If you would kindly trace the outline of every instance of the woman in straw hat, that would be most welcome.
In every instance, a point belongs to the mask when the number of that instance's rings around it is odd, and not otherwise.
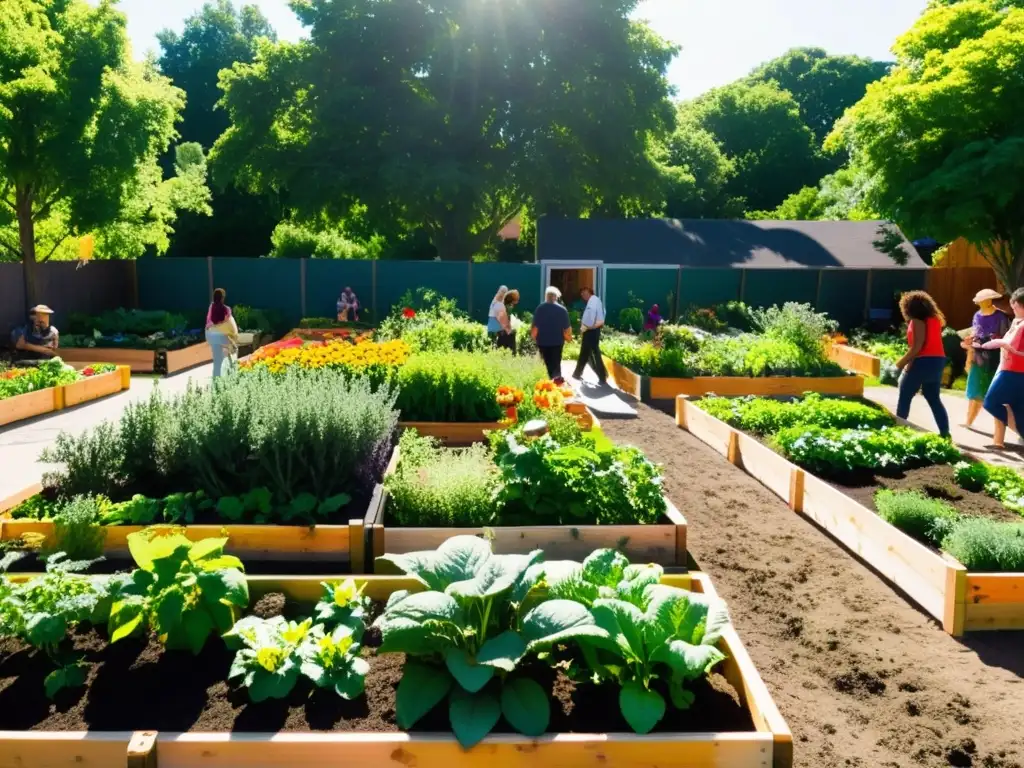
[[[974,316],[970,333],[963,345],[971,354],[966,391],[966,395],[969,400],[965,427],[970,428],[981,411],[985,398],[999,365],[999,355],[996,351],[985,350],[975,347],[975,343],[980,344],[1003,337],[1011,325],[1009,318],[995,306],[994,302],[1002,298],[1001,294],[991,289],[982,289],[974,298],[974,302],[979,308]]]

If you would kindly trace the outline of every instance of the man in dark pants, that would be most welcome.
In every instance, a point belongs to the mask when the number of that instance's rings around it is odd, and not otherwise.
[[[572,339],[569,314],[565,307],[558,303],[562,293],[557,287],[549,286],[545,292],[545,302],[538,306],[534,314],[531,334],[537,345],[540,354],[545,364],[549,378],[560,385],[564,382],[561,372],[561,361],[564,344]]]
[[[581,320],[581,326],[582,336],[580,353],[573,378],[582,379],[586,365],[590,365],[596,373],[600,384],[604,386],[607,382],[607,372],[604,365],[600,349],[600,333],[605,321],[605,311],[601,301],[588,286],[581,289],[581,297],[586,304]]]

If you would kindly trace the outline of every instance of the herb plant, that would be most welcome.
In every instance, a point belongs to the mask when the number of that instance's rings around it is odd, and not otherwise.
[[[951,505],[936,499],[931,499],[919,492],[911,491],[894,491],[882,489],[875,493],[874,501],[878,514],[882,519],[914,538],[939,547],[952,528],[960,519],[960,515]]]
[[[96,498],[84,497],[79,496],[59,507],[53,518],[54,526],[54,551],[65,553],[67,557],[73,560],[92,560],[102,557],[106,534],[100,524],[100,505]]]
[[[853,429],[830,429],[809,425],[786,428],[774,434],[773,442],[788,459],[813,472],[825,475],[861,470],[875,470],[883,468],[899,468],[915,464],[924,465],[956,462],[961,454],[950,441],[930,433],[923,433],[904,427],[885,428],[872,431]]]
[[[366,622],[369,600],[362,595],[364,586],[357,586],[353,579],[347,579],[337,585],[322,581],[323,596],[316,606],[317,621],[324,623],[329,630],[343,626],[351,629],[357,641],[361,638]]]
[[[228,538],[212,538],[193,543],[181,534],[162,535],[159,531],[148,530],[131,534],[127,538],[130,551],[138,568],[129,577],[118,581],[109,620],[110,641],[115,642],[134,634],[149,626],[169,649],[185,649],[197,655],[202,649],[210,633],[224,634],[235,624],[238,611],[248,604],[248,588],[240,560],[223,552]]]
[[[548,650],[552,645],[587,636],[605,636],[586,607],[572,600],[547,600],[524,612],[541,577],[540,550],[527,555],[493,555],[488,543],[476,537],[460,536],[447,540],[437,550],[379,557],[419,581],[428,591],[416,593],[394,592],[374,626],[382,631],[381,653],[403,652],[407,657],[396,699],[396,715],[399,726],[406,729],[447,699],[451,726],[458,741],[467,749],[482,740],[503,716],[514,729],[528,736],[540,736],[547,728],[551,708],[544,690],[533,680],[515,673],[525,654]]]

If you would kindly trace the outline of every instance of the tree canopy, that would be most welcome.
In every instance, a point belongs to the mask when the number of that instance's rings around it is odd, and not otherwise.
[[[992,265],[1001,281],[1010,289],[1024,285],[1024,128],[1018,106],[1024,99],[1024,9],[1002,0],[966,0],[952,4],[934,3],[893,47],[898,57],[897,67],[885,78],[869,87],[866,96],[849,112],[828,140],[834,146],[851,148],[853,162],[874,178],[869,199],[878,210],[912,231],[948,241],[963,236],[976,245]]]
[[[662,199],[661,172],[650,148],[672,129],[674,116],[665,72],[676,50],[630,16],[638,0],[492,0],[486,3],[414,0],[295,0],[290,4],[310,31],[310,40],[297,43],[262,43],[252,64],[239,63],[220,77],[231,125],[214,147],[214,169],[229,173],[250,191],[288,190],[288,201],[300,216],[329,215],[343,220],[361,206],[360,220],[378,234],[424,230],[443,259],[468,259],[492,239],[502,226],[526,207],[538,215],[619,214],[645,210]]]
[[[199,143],[208,152],[230,124],[228,112],[217,105],[223,94],[218,85],[219,72],[237,63],[254,61],[259,39],[277,40],[274,29],[256,6],[246,4],[237,9],[230,0],[218,0],[207,4],[185,20],[182,32],[163,30],[157,36],[161,51],[158,61],[159,70],[187,93],[187,100],[179,130],[183,141]],[[212,201],[213,218],[199,213],[187,213],[179,217],[171,255],[217,254],[243,256],[264,256],[271,248],[271,234],[283,215],[280,196],[276,194],[252,195],[238,189],[227,180],[214,189]],[[167,156],[164,165],[170,167],[173,157]]]
[[[131,62],[124,17],[110,0],[92,6],[82,0],[4,0],[0,5],[0,207],[16,220],[28,301],[35,302],[36,224],[58,214],[67,230],[54,238],[59,242],[76,233],[84,233],[115,223],[140,193],[140,184],[158,182],[161,174],[153,172],[158,156],[166,150],[175,134],[174,125],[183,106],[184,94],[147,64]]]

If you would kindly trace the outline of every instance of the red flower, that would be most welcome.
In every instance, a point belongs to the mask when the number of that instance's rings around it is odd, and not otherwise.
[[[506,408],[506,417],[511,420],[517,420],[517,410],[515,406]]]
[[[82,370],[82,375],[86,377],[94,376],[95,371],[91,366]]]
[[[409,307],[403,308],[402,316],[406,319],[413,319],[416,315],[416,311]]]

